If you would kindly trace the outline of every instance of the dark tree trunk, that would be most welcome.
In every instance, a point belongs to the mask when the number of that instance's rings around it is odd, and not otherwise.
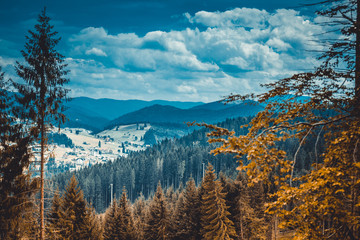
[[[355,106],[354,110],[356,115],[360,115],[360,1],[358,0],[357,3],[357,13],[355,29],[356,33],[356,42],[355,46],[356,50],[355,55],[355,101]]]

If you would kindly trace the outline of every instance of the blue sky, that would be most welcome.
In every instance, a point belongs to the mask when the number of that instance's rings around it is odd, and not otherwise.
[[[139,1],[135,0],[99,1],[90,0],[36,1],[14,0],[10,1],[0,0],[0,64],[8,76],[17,79],[13,69],[14,61],[23,61],[20,52],[25,43],[25,34],[35,25],[37,16],[45,4],[52,22],[62,39],[57,49],[64,55],[71,71],[69,75],[70,81],[71,96],[86,96],[94,98],[137,99],[149,100],[160,99],[182,101],[214,101],[231,93],[258,93],[264,91],[259,85],[279,79],[300,71],[311,70],[317,63],[313,50],[318,50],[323,47],[317,43],[318,34],[324,32],[310,8],[298,7],[303,1],[295,0],[290,1],[276,0],[271,1],[259,0],[224,0],[220,1],[208,0],[191,0],[175,1],[155,0]]]

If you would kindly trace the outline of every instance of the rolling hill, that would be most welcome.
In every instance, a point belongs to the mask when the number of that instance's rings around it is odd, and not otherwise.
[[[65,125],[65,127],[79,127],[95,131],[102,130],[105,126],[109,125],[109,122],[114,119],[125,114],[147,107],[157,104],[172,106],[181,109],[185,109],[204,104],[201,102],[186,102],[172,101],[156,100],[152,101],[134,100],[125,100],[103,99],[95,99],[84,97],[77,97],[66,103],[66,109],[65,114],[69,120]]]
[[[214,123],[222,121],[228,118],[243,117],[253,116],[264,108],[263,106],[255,102],[248,102],[226,105],[216,102],[193,107],[189,109],[181,109],[171,106],[155,105],[138,110],[124,115],[110,122],[107,128],[119,125],[148,122],[149,123],[183,123],[195,121],[199,122]]]

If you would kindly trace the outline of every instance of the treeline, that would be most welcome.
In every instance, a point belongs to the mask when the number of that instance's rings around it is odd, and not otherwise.
[[[48,134],[48,142],[52,144],[56,144],[60,146],[60,145],[64,145],[65,147],[72,148],[74,147],[74,145],[71,139],[67,137],[68,136],[62,133],[54,132]]]
[[[194,178],[192,178],[182,185],[176,191],[171,187],[164,191],[160,182],[159,182],[155,193],[146,200],[142,195],[132,204],[128,199],[126,188],[122,188],[122,193],[118,200],[114,199],[111,205],[103,215],[95,215],[91,205],[87,204],[82,192],[78,187],[74,175],[71,179],[62,197],[56,194],[53,199],[51,210],[48,219],[48,239],[122,239],[127,240],[156,239],[270,239],[276,233],[275,222],[276,218],[270,216],[265,213],[265,205],[268,200],[268,194],[272,191],[261,183],[249,185],[245,175],[240,173],[235,180],[227,177],[222,173],[218,179],[212,165],[208,164],[205,175],[200,185],[196,186]]]
[[[163,141],[144,151],[131,153],[127,158],[120,158],[115,161],[104,164],[95,165],[75,172],[76,177],[86,197],[87,201],[92,203],[97,212],[103,212],[110,205],[110,184],[113,184],[114,193],[117,197],[121,195],[123,186],[127,188],[129,198],[132,202],[142,194],[146,198],[152,195],[156,190],[159,181],[166,190],[170,187],[177,189],[192,177],[197,185],[199,185],[203,176],[204,167],[209,163],[213,164],[216,174],[223,172],[227,177],[236,178],[237,172],[236,168],[238,164],[234,156],[222,154],[215,156],[209,153],[214,147],[214,145],[209,145],[207,135],[208,129],[200,129],[179,139],[168,139]],[[313,162],[322,160],[315,157],[314,147],[317,138],[314,136],[301,148],[298,154],[295,172],[300,172],[307,171]],[[248,129],[240,127],[249,122],[250,118],[237,118],[235,119],[229,119],[218,125],[225,128],[234,130],[238,134],[245,134]],[[52,181],[54,186],[63,191],[68,181],[74,173],[66,172],[55,177]],[[292,139],[282,143],[278,146],[289,153],[289,157],[293,157],[297,149],[298,141]],[[318,153],[322,145],[322,137],[318,142]]]
[[[230,176],[236,176],[236,168],[237,164],[232,155],[221,155],[215,156],[209,153],[213,147],[208,144],[206,135],[207,129],[200,129],[179,139],[167,139],[141,152],[133,152],[127,157],[122,157],[113,162],[109,162],[104,164],[99,164],[79,170],[75,174],[80,186],[83,190],[87,200],[93,205],[98,212],[102,212],[110,205],[110,184],[113,184],[114,192],[116,196],[121,196],[123,185],[128,189],[129,200],[134,201],[141,193],[146,198],[153,194],[159,181],[166,188],[171,186],[176,189],[185,184],[190,177],[194,178],[196,185],[200,183],[202,178],[204,168],[208,162],[212,163],[217,173],[221,171]],[[73,172],[67,172],[59,175],[52,179],[53,185],[63,191],[68,181],[72,176]],[[225,121],[222,125],[226,126],[239,132],[244,130],[239,127],[248,122],[251,118],[238,118]]]

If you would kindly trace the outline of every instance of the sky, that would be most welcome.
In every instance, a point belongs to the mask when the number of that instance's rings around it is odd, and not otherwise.
[[[318,42],[318,37],[324,30],[312,9],[302,6],[304,1],[296,0],[184,0],[180,1],[160,0],[109,0],[105,1],[91,0],[11,0],[0,0],[0,65],[8,78],[20,81],[13,70],[16,61],[23,62],[20,51],[24,49],[26,32],[36,24],[37,16],[45,5],[52,24],[62,39],[56,49],[64,56],[68,65],[70,83],[66,87],[71,89],[70,97],[84,96],[94,98],[131,99],[152,100],[159,99],[175,101],[196,101],[209,102],[218,100],[232,93],[236,94],[259,93],[265,90],[260,84],[269,83],[302,71],[308,71],[318,64],[315,52],[323,47]]]

